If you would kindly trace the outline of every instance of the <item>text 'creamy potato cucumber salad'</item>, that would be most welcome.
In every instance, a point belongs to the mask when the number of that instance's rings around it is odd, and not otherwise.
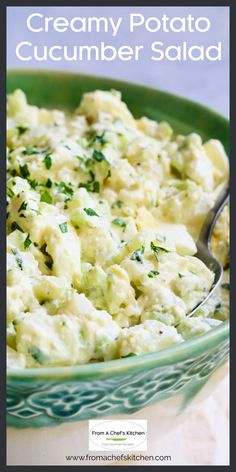
[[[206,332],[228,318],[228,301],[229,283],[226,269],[222,284],[206,305],[191,319],[185,317],[206,295],[214,282],[213,274],[196,256],[196,240],[205,217],[228,178],[228,159],[220,142],[212,139],[203,144],[200,136],[194,133],[187,136],[176,135],[166,122],[157,123],[144,117],[135,121],[118,92],[97,91],[83,95],[80,105],[70,117],[61,111],[42,109],[29,105],[23,92],[17,90],[8,97],[8,129],[7,134],[8,180],[7,185],[8,269],[7,273],[8,293],[7,338],[9,367],[36,367],[80,364],[126,357],[160,350]],[[211,246],[227,270],[228,264],[228,208],[225,208],[216,225]]]

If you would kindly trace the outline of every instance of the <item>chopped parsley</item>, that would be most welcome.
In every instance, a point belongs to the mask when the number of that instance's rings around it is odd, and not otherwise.
[[[22,165],[24,166],[19,166],[21,176],[24,178],[25,178],[29,177],[30,173],[28,167],[28,165],[26,164]]]
[[[62,222],[64,223],[59,224],[59,227],[62,233],[67,233],[68,231],[67,222]]]
[[[92,138],[88,145],[89,147],[97,143],[101,144],[102,145],[106,144],[107,141],[104,136],[105,136],[105,132],[104,131],[101,135],[97,135],[95,134]]]
[[[23,262],[21,257],[17,249],[15,248],[14,248],[11,250],[16,259],[16,262],[18,266],[20,269],[21,270],[23,271]]]
[[[93,172],[90,171],[91,179],[86,183],[81,183],[79,184],[79,188],[84,188],[89,192],[95,193],[99,193],[100,189],[100,185],[98,181],[95,181],[95,177],[93,173]]]
[[[84,156],[76,155],[75,157],[81,162],[79,163],[84,163],[85,160],[85,164],[87,168],[87,161],[91,160],[89,159],[87,159],[86,156]]]
[[[141,246],[141,247],[134,251],[131,256],[131,260],[136,260],[138,262],[143,263],[143,259],[142,255],[144,254],[144,248],[145,250],[144,246]]]
[[[99,216],[96,212],[96,211],[90,208],[85,208],[83,209],[88,216],[95,216],[99,217]]]
[[[29,234],[28,234],[24,242],[24,249],[30,248],[29,247],[32,243],[32,242],[29,237]]]
[[[80,157],[80,159],[78,155],[77,157],[80,161],[80,162],[84,163],[86,168],[89,168],[92,164],[93,166],[94,162],[92,158],[86,158],[85,156],[85,161],[83,157]]]
[[[19,136],[20,136],[26,132],[26,130],[27,132],[29,128],[24,126],[20,126],[20,125],[15,128],[18,130]]]
[[[34,189],[40,184],[35,180],[28,180],[29,183],[32,189]]]
[[[116,218],[112,221],[112,224],[119,226],[124,229],[126,228],[126,223],[124,219],[122,218],[118,218],[120,217]]]
[[[82,163],[85,162],[85,167],[87,168],[93,165],[97,162],[99,162],[99,163],[103,161],[109,164],[108,160],[107,160],[105,155],[100,151],[96,150],[94,150],[92,156],[89,158],[77,156],[77,157]]]
[[[47,153],[43,160],[43,162],[45,165],[45,167],[49,170],[51,168],[52,164],[52,159],[50,155],[48,154]]]
[[[40,151],[36,148],[31,145],[28,145],[23,152],[23,155],[31,155],[40,153]]]
[[[118,200],[112,204],[111,207],[112,209],[116,209],[116,208],[120,209],[122,207],[123,203],[121,200]]]
[[[41,196],[41,197],[40,201],[43,202],[50,204],[52,203],[52,198],[50,194],[46,191],[44,191],[44,192]]]
[[[158,246],[156,246],[152,241],[150,244],[151,249],[154,253],[154,254],[158,262],[159,260],[159,254],[160,252],[169,253],[170,251],[165,248]]]
[[[12,169],[11,171],[10,169],[10,173],[12,177],[13,177],[17,176],[17,172],[16,169]]]
[[[46,184],[44,185],[48,188],[51,188],[52,186],[52,182],[50,178],[48,178]]]
[[[18,225],[16,221],[14,221],[11,225],[11,230],[13,231],[18,230],[22,232],[23,233],[24,233],[23,229]]]
[[[106,161],[107,163],[107,160],[105,156],[102,152],[95,150],[93,152],[92,159],[93,159],[98,162]]]
[[[18,212],[20,212],[26,210],[27,206],[28,203],[25,201],[23,201],[18,210]]]
[[[13,198],[15,195],[12,189],[8,187],[7,188],[7,195],[9,198]]]
[[[65,182],[61,182],[58,184],[56,184],[57,188],[58,188],[59,192],[63,193],[68,196],[70,197],[74,195],[73,194],[74,192],[72,187],[67,184],[63,183]]]
[[[151,278],[153,278],[158,275],[159,275],[160,272],[156,270],[152,270],[148,273],[148,277]]]

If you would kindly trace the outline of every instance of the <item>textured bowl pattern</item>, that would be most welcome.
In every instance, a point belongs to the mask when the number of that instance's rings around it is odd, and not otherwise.
[[[52,426],[67,421],[89,420],[93,418],[123,413],[128,414],[136,412],[146,406],[172,397],[178,394],[182,395],[181,405],[176,414],[181,412],[204,385],[215,370],[227,360],[229,348],[227,340],[207,352],[177,363],[173,365],[156,368],[147,368],[128,375],[116,375],[98,380],[86,380],[74,379],[48,382],[38,381],[30,382],[18,379],[9,383],[7,391],[8,425],[19,427]]]

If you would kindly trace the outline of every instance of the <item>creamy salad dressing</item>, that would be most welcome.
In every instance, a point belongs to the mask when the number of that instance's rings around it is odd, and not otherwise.
[[[206,215],[228,178],[228,159],[220,142],[214,139],[202,144],[200,136],[194,133],[187,136],[175,135],[169,124],[155,122],[144,117],[135,121],[118,92],[97,91],[83,95],[82,102],[71,117],[61,111],[43,109],[29,105],[23,92],[18,90],[8,96],[7,156],[8,166],[7,194],[8,262],[7,278],[8,288],[7,338],[9,367],[35,367],[80,364],[96,361],[101,361],[156,351],[206,332],[228,318],[228,300],[229,286],[227,270],[221,287],[191,320],[185,317],[206,295],[214,282],[214,274],[196,257],[196,240]],[[228,209],[224,209],[217,223],[211,246],[224,265],[228,266]]]

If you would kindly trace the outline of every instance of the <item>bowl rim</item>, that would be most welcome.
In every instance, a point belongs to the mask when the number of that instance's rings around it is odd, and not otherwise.
[[[212,114],[216,118],[224,123],[224,124],[229,126],[229,117],[221,114],[221,113],[213,109],[209,106],[197,101],[193,99],[187,98],[185,96],[179,95],[164,89],[157,88],[137,82],[134,82],[127,80],[100,75],[95,75],[71,71],[47,69],[27,68],[7,68],[6,73],[6,83],[8,79],[8,75],[16,74],[37,75],[37,74],[44,75],[48,75],[61,76],[78,78],[79,77],[84,80],[93,78],[99,80],[109,81],[113,84],[119,84],[123,85],[142,89],[154,93],[158,92],[164,95],[178,99],[188,105],[192,105],[201,110]]]
[[[229,320],[228,320],[204,334],[178,344],[176,344],[162,350],[141,355],[133,356],[127,358],[96,362],[88,364],[67,366],[32,368],[22,368],[8,369],[7,376],[9,380],[42,380],[43,378],[49,381],[60,379],[72,378],[73,380],[92,377],[95,378],[110,374],[114,375],[134,373],[142,368],[147,367],[150,369],[156,367],[163,367],[169,365],[173,365],[181,361],[184,361],[200,354],[206,353],[217,345],[222,343],[228,339],[229,333]]]
[[[167,365],[173,365],[181,361],[187,360],[192,356],[206,353],[217,345],[225,341],[229,338],[230,323],[226,320],[216,327],[206,333],[180,343],[158,351],[140,355],[125,358],[106,361],[95,362],[88,364],[67,365],[63,366],[32,368],[11,368],[7,369],[7,379],[20,381],[25,380],[32,381],[45,379],[52,382],[59,379],[65,379],[70,378],[74,380],[86,378],[98,378],[102,376],[112,375],[129,374],[146,367],[150,368],[159,367],[163,367]],[[126,81],[110,77],[93,75],[60,70],[20,68],[9,68],[7,71],[7,76],[13,74],[40,74],[45,75],[49,74],[58,75],[63,75],[66,77],[80,77],[85,80],[88,78],[92,78],[100,80],[110,80],[111,86],[116,83],[145,89],[154,93],[159,92],[170,97],[174,97],[189,105],[193,105],[204,111],[212,114],[226,124],[230,124],[228,118],[207,106],[190,99],[166,91],[130,81]]]

